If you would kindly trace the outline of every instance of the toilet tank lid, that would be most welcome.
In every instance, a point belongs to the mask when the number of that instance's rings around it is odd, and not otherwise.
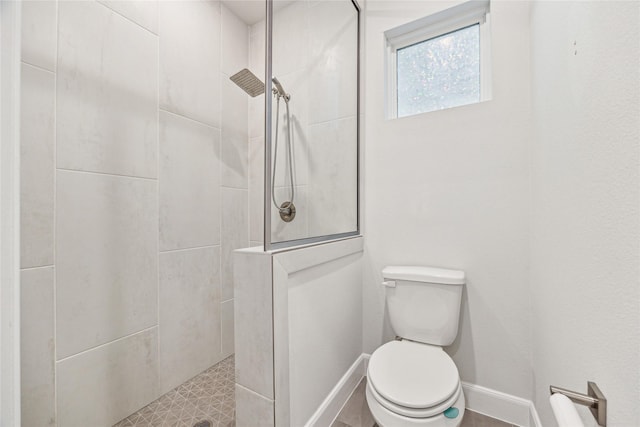
[[[463,271],[421,266],[388,266],[383,269],[382,274],[384,279],[413,281],[429,283],[461,285],[465,283],[465,274]]]

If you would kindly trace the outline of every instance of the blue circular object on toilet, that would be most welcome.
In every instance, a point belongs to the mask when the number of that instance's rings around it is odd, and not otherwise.
[[[458,409],[454,407],[450,407],[444,411],[444,416],[451,419],[455,418],[459,415],[459,411]]]

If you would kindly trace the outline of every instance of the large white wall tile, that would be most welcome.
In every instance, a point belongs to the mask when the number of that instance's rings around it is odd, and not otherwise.
[[[249,98],[248,112],[249,160],[249,187],[254,186],[254,189],[262,186],[262,177],[264,165],[264,152],[263,148],[264,142],[265,112],[265,100],[264,95]],[[250,27],[249,50],[249,68],[264,84],[265,76],[265,33],[264,20]],[[251,205],[251,215],[262,210],[261,206],[255,209]],[[262,138],[259,143],[261,146],[257,146],[256,138]],[[260,164],[255,163],[262,159]]]
[[[161,1],[159,5],[160,63],[160,104],[162,108],[219,128],[221,103],[219,74],[220,70],[220,48],[221,26],[220,6],[218,2],[208,1]]]
[[[168,252],[160,254],[160,317],[159,322],[160,352],[159,357],[161,394],[167,392],[221,360],[220,293],[220,247],[209,247],[194,249]]]
[[[235,425],[238,427],[273,427],[275,424],[274,409],[274,401],[254,392],[251,390],[236,384],[235,394],[236,402],[236,421]]]
[[[355,117],[326,122],[308,127],[309,141],[310,181],[307,204],[308,212],[309,234],[315,236],[357,231],[357,163],[358,159],[357,136],[357,121]]]
[[[147,404],[158,396],[157,371],[157,352],[158,344],[157,329],[155,327],[69,358],[57,363],[57,404],[58,426],[110,426]]]
[[[54,237],[54,182],[55,94],[55,77],[52,73],[23,63],[21,76],[22,80],[21,85],[21,267],[52,265],[54,261],[53,241]]]
[[[288,185],[289,179],[289,168],[287,162],[289,154],[287,134],[290,131],[291,152],[293,156],[293,172],[295,185],[304,185],[308,183],[309,144],[308,131],[308,109],[309,99],[308,95],[309,79],[308,73],[301,71],[297,71],[285,75],[279,76],[279,80],[287,93],[291,95],[288,115],[285,102],[281,99],[279,108],[276,101],[272,98],[273,116],[272,156],[275,160],[274,165],[276,169],[275,180],[275,186],[281,186]],[[277,157],[275,150],[276,114],[279,110],[277,130],[278,134],[278,146]]]
[[[236,354],[235,361],[236,383],[255,391],[270,399],[274,399],[273,358],[272,301],[272,267],[270,254],[249,250],[235,251],[233,258],[235,290],[234,305],[235,327],[235,344]]]
[[[216,245],[220,244],[220,130],[171,113],[161,112],[160,118],[160,250],[167,250]]]
[[[222,111],[222,185],[237,188],[248,188],[248,106],[248,95],[228,78],[223,75],[222,80],[222,96],[224,107]]]
[[[145,28],[153,33],[157,34],[158,30],[158,1],[154,0],[99,0],[99,2],[110,8]]]
[[[265,22],[261,21],[250,27],[249,44],[249,67],[252,72],[262,80],[264,79],[265,71]]]
[[[54,273],[53,266],[26,270],[21,271],[21,323],[20,327],[21,341],[21,386],[22,426],[56,426],[55,403],[55,356],[54,351],[55,343],[54,320]]]
[[[248,225],[249,216],[248,207],[248,191],[243,189],[222,188],[222,225],[221,229],[222,251],[222,293],[221,297],[223,302],[233,298],[233,259],[232,254],[235,249],[245,248],[249,246]]]
[[[145,177],[157,177],[157,73],[158,51],[157,37],[129,20],[98,3],[75,1],[62,1],[59,6],[59,33],[57,103],[57,166],[60,168]]]
[[[314,101],[309,104],[309,123],[319,123],[329,120],[357,115],[357,67],[358,23],[357,14],[352,4],[346,1],[331,1],[329,2],[320,2],[310,9],[312,19],[309,26],[310,55],[309,64],[309,99]]]
[[[274,13],[273,22],[272,66],[273,74],[278,78],[282,75],[288,74],[292,72],[306,69],[308,65],[309,47],[309,29],[311,24],[317,17],[309,18],[309,9],[306,1],[296,1]],[[323,22],[325,26],[329,22]]]
[[[57,0],[46,0],[44,1],[26,1],[22,2],[22,21],[21,44],[21,52],[22,60],[28,63],[55,72],[56,64],[57,20]]]
[[[264,138],[259,137],[250,139],[249,152],[250,163],[249,172],[249,230],[250,239],[254,241],[263,241],[264,237]]]
[[[248,125],[249,147],[249,183],[250,191],[252,186],[255,192],[258,188],[262,188],[262,176],[264,168],[264,152],[265,100],[264,95],[248,99]],[[264,62],[265,56],[265,31],[264,22],[262,21],[250,27],[249,50],[249,69],[264,83],[265,66]],[[251,217],[258,214],[262,217],[261,203],[258,207],[250,206]],[[262,138],[260,141],[254,138]],[[262,231],[259,232],[261,237]],[[259,240],[263,240],[260,236]]]
[[[250,139],[264,136],[265,115],[264,95],[254,97],[249,97],[248,102],[248,135]],[[262,80],[261,74],[257,76]]]
[[[152,326],[157,323],[157,183],[151,180],[76,172],[58,171],[56,197],[56,261],[57,355],[59,359]]]
[[[229,300],[221,303],[221,333],[222,355],[223,358],[227,357],[235,352],[234,339],[234,300]]]
[[[242,69],[248,67],[249,31],[249,27],[224,5],[221,5],[221,71],[228,77],[236,73]]]

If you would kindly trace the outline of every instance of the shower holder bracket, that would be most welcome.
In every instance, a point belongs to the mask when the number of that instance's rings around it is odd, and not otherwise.
[[[287,102],[289,102],[291,98],[291,95],[289,94],[284,94],[284,95],[279,92],[278,89],[274,88],[273,87],[272,91],[274,98],[282,98]]]

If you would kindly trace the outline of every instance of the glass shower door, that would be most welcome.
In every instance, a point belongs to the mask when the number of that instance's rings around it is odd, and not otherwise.
[[[271,155],[265,160],[265,249],[274,249],[359,234],[358,199],[359,111],[358,107],[359,27],[359,7],[352,0],[322,1],[297,0],[283,6],[276,1],[267,34],[267,73],[271,78],[267,85],[266,117],[266,153]]]

